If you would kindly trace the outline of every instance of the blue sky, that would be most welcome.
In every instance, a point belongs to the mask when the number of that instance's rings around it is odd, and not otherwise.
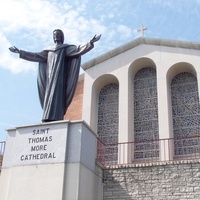
[[[39,103],[36,80],[37,78],[37,63],[28,62],[18,58],[18,54],[12,54],[7,48],[14,45],[21,49],[29,51],[39,51],[53,44],[52,35],[52,31],[57,28],[62,29],[65,34],[65,43],[80,45],[90,40],[96,34],[102,34],[101,40],[97,43],[92,51],[82,57],[82,63],[83,63],[110,50],[141,36],[136,30],[143,24],[147,29],[144,36],[147,37],[169,39],[184,40],[196,42],[200,42],[200,0],[105,0],[14,0],[0,0],[0,44],[0,90],[1,94],[0,105],[0,141],[6,140],[6,129],[18,126],[39,123],[41,122],[42,110]]]

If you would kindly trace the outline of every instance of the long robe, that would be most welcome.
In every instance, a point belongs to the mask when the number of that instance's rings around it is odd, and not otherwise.
[[[81,56],[89,51],[93,48],[93,44],[89,43],[78,49],[75,45],[71,45],[63,44],[48,48],[41,52],[36,53],[20,50],[20,58],[30,61],[39,62],[38,77],[38,89],[40,101],[41,105],[43,109],[43,115],[42,120],[43,122],[52,121],[62,120],[67,109],[71,102],[74,95],[79,75],[80,66],[81,62]]]

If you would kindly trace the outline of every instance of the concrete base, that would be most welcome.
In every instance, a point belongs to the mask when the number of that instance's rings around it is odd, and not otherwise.
[[[8,135],[0,180],[0,194],[1,200],[46,200],[101,200],[102,198],[102,179],[96,175],[96,169],[97,167],[95,163],[96,155],[96,135],[82,122],[77,122],[73,123],[64,121],[59,122],[55,122],[16,128],[8,130]]]

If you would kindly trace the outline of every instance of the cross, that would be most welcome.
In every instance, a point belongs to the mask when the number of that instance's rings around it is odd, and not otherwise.
[[[142,25],[141,26],[138,30],[137,28],[137,32],[141,32],[141,36],[144,37],[144,31],[148,29]]]

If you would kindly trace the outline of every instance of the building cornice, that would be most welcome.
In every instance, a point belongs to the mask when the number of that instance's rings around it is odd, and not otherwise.
[[[148,45],[165,46],[169,47],[182,48],[189,49],[200,50],[200,44],[199,42],[195,42],[178,40],[174,40],[155,38],[140,37],[136,39],[125,44],[107,52],[95,58],[90,60],[82,65],[83,70],[86,70],[92,67],[109,59],[120,54],[129,50],[135,47],[143,44]]]

